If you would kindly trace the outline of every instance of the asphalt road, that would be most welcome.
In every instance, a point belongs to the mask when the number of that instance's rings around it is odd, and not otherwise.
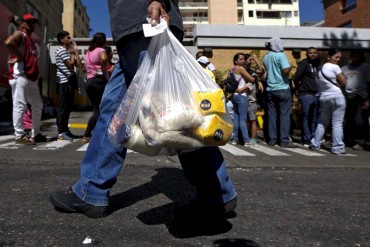
[[[36,150],[31,146],[14,149],[3,147],[0,140],[0,246],[174,246],[211,246],[216,247],[239,246],[352,246],[357,247],[370,246],[370,152],[357,152],[349,150],[350,156],[337,156],[328,154],[317,156],[274,148],[287,154],[274,156],[244,147],[238,147],[255,155],[245,156],[223,150],[228,166],[228,170],[238,192],[238,205],[235,218],[208,223],[201,219],[191,219],[186,226],[178,226],[173,222],[175,208],[191,200],[194,190],[186,181],[177,158],[168,159],[164,156],[150,157],[135,153],[129,153],[122,171],[111,193],[111,201],[113,212],[107,217],[99,219],[91,219],[79,214],[68,214],[57,212],[49,202],[49,193],[72,185],[79,177],[79,163],[85,151],[75,151],[82,145],[77,141],[61,149],[51,150]],[[50,127],[47,131],[51,136],[56,131]],[[88,238],[92,239],[90,244],[82,244]]]

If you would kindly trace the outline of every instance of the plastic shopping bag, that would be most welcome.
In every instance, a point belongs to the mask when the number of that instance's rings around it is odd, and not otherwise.
[[[232,128],[232,121],[226,107],[225,97],[222,90],[212,80],[198,63],[169,30],[165,27],[160,33],[152,38],[145,57],[142,62],[109,126],[109,138],[114,145],[121,145],[138,152],[149,155],[165,154],[170,155],[207,146],[216,146],[225,145],[231,136]]]

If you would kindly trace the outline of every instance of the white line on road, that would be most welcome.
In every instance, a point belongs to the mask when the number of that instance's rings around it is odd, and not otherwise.
[[[12,142],[8,142],[0,145],[0,149],[17,149],[21,146],[23,145],[21,144],[15,144],[15,141],[10,141]]]
[[[282,152],[279,151],[272,148],[270,148],[263,146],[248,146],[248,148],[262,152],[267,155],[272,156],[290,156],[289,154]]]
[[[5,141],[7,141],[13,139],[15,140],[15,136],[13,135],[6,135],[4,136],[0,136],[0,142]]]
[[[324,156],[326,155],[318,152],[310,151],[304,149],[298,148],[290,148],[285,150],[292,152],[306,156]]]
[[[57,150],[62,148],[68,145],[69,145],[74,142],[78,141],[80,141],[76,139],[72,141],[60,140],[49,142],[45,144],[39,146],[35,148],[32,149],[36,150]]]
[[[255,154],[250,153],[244,150],[238,148],[232,145],[228,144],[224,145],[226,146],[220,146],[220,148],[234,155],[239,156],[255,156]]]

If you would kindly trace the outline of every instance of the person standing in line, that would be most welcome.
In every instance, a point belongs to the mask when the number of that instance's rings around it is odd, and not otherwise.
[[[292,101],[291,89],[290,89],[288,76],[291,70],[291,66],[284,52],[283,43],[279,37],[273,37],[267,41],[265,45],[268,50],[268,52],[264,58],[263,62],[267,75],[267,85],[266,90],[268,114],[267,118],[268,120],[268,145],[273,146],[278,144],[283,148],[297,148],[298,146],[293,144],[290,140],[291,113]],[[278,132],[277,126],[279,126],[279,133]],[[278,133],[280,137],[278,141]],[[279,121],[279,125],[276,122]]]
[[[71,189],[64,191],[58,191],[50,194],[50,200],[56,209],[64,212],[75,213],[81,213],[89,217],[104,217],[110,213],[109,206],[110,190],[116,182],[127,152],[127,148],[114,146],[108,138],[108,127],[138,68],[139,62],[145,55],[150,42],[150,38],[145,38],[142,29],[142,24],[147,23],[146,16],[152,18],[151,25],[157,25],[161,16],[168,22],[171,17],[170,28],[173,34],[181,41],[183,34],[183,26],[177,0],[160,1],[146,0],[109,0],[108,7],[110,14],[112,34],[118,50],[119,62],[116,66],[111,78],[105,89],[100,107],[100,115],[93,134],[81,165],[81,176]],[[186,177],[191,184],[195,186],[196,192],[195,198],[187,209],[189,209],[190,215],[203,218],[207,215],[222,216],[234,210],[237,202],[237,195],[232,182],[226,170],[226,164],[219,147],[206,147],[191,152],[183,153],[178,156]]]
[[[110,46],[106,46],[105,49],[107,55],[108,61],[108,65],[107,63],[106,69],[108,73],[108,77],[109,79],[112,74],[114,69],[115,64],[112,62],[113,56],[112,48]]]
[[[79,56],[77,50],[76,44],[72,40],[70,34],[66,31],[62,31],[57,34],[57,39],[60,45],[55,52],[55,56],[57,69],[57,83],[59,83],[59,88],[60,96],[57,114],[58,138],[60,140],[67,140],[71,141],[75,138],[79,138],[79,137],[71,133],[68,126],[70,113],[71,113],[74,103],[74,96],[78,89],[78,79],[74,70],[75,67],[81,68],[82,64]]]
[[[214,74],[207,68],[208,64],[210,63],[207,57],[206,56],[202,56],[197,59],[198,63],[202,66],[203,69],[211,79],[215,82],[216,82]]]
[[[319,99],[318,92],[318,86],[316,81],[318,68],[320,65],[320,60],[318,57],[318,53],[317,49],[313,47],[309,47],[306,51],[306,59],[302,60],[299,64],[293,79],[294,84],[297,88],[297,92],[299,101],[300,101],[303,115],[302,123],[301,136],[301,142],[305,147],[309,147],[312,138],[316,130],[319,111],[318,100]]]
[[[367,147],[366,142],[369,137],[369,121],[368,121],[370,109],[370,64],[365,63],[366,59],[362,50],[353,50],[350,55],[350,63],[341,68],[347,82],[345,87],[347,102],[345,117],[344,138],[346,144],[356,150],[362,150]]]
[[[341,87],[345,87],[346,83],[346,79],[341,69],[338,64],[342,56],[341,51],[336,49],[330,49],[327,54],[327,61],[321,68],[318,73],[318,81],[320,96],[319,100],[320,108],[320,114],[317,128],[314,136],[311,141],[310,148],[314,150],[320,150],[321,141],[329,124],[332,123],[332,142],[331,153],[336,154],[345,154],[345,146],[343,140],[343,124],[346,106],[346,99],[342,92]]]
[[[235,78],[239,83],[238,87],[235,93],[231,96],[231,101],[233,104],[233,120],[234,128],[233,126],[232,144],[235,145],[238,143],[238,134],[240,129],[244,143],[244,146],[248,146],[255,145],[255,143],[251,143],[249,135],[247,126],[248,104],[247,92],[248,90],[247,82],[255,83],[256,79],[249,74],[246,70],[244,66],[245,61],[245,57],[243,53],[238,53],[234,55],[233,60],[234,67],[229,72],[234,74]]]
[[[34,145],[37,138],[38,139],[44,137],[40,132],[41,122],[41,117],[43,104],[38,85],[39,72],[38,59],[38,53],[34,42],[31,37],[32,33],[35,31],[35,27],[38,21],[32,14],[24,14],[21,20],[21,31],[16,31],[4,41],[11,54],[15,57],[13,72],[14,79],[12,84],[11,82],[13,103],[13,124],[15,132],[15,144],[27,144]],[[22,119],[27,108],[27,103],[30,103],[32,107],[32,126],[31,137],[28,137],[23,128],[23,123]]]
[[[205,67],[213,73],[216,81],[217,81],[218,77],[217,69],[216,68],[213,63],[209,62],[207,66]],[[200,57],[204,56],[206,57],[202,51],[198,51],[196,54],[196,59],[197,61]]]
[[[93,108],[93,114],[88,121],[87,127],[81,142],[88,143],[94,130],[97,121],[99,116],[99,108],[106,84],[107,84],[109,76],[107,71],[108,59],[107,54],[105,50],[106,36],[104,33],[99,32],[94,35],[89,47],[85,57],[85,66],[87,74],[87,79],[85,85],[85,89]]]

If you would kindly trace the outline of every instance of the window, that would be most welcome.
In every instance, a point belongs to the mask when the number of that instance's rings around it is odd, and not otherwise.
[[[349,23],[346,23],[340,27],[347,28],[352,28],[352,22],[347,22]]]
[[[284,18],[291,18],[292,16],[292,12],[290,11],[282,11],[281,13],[281,17]]]
[[[254,0],[248,0],[248,3],[253,4],[254,4]]]
[[[280,12],[278,11],[257,11],[256,14],[257,18],[276,19],[280,19]]]
[[[248,13],[249,18],[250,17],[254,17],[254,11],[253,10],[249,10]]]
[[[297,17],[298,15],[298,11],[294,11],[294,16]]]
[[[355,8],[356,8],[356,2],[358,1],[354,0],[342,0],[342,12],[345,13]]]

